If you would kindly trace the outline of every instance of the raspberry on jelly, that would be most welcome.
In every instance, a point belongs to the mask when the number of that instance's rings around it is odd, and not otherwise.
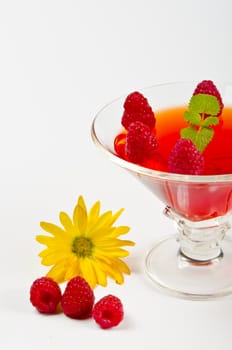
[[[206,94],[211,95],[217,98],[218,102],[219,102],[220,108],[219,112],[217,116],[218,116],[221,114],[224,107],[224,105],[220,94],[217,88],[213,82],[214,81],[208,80],[204,80],[198,84],[195,89],[193,93],[193,95],[200,94]]]
[[[92,314],[93,318],[96,322],[101,328],[106,329],[117,326],[123,319],[124,315],[123,305],[121,301],[118,297],[115,296],[110,294],[102,298],[94,305]]]
[[[148,98],[145,98],[143,94],[137,91],[130,93],[126,98],[123,106],[126,112],[127,111],[128,113],[132,113],[144,110],[148,106],[149,106],[147,99]]]
[[[124,111],[122,117],[121,122],[125,129],[128,129],[129,125],[133,122],[138,121],[140,121],[147,125],[152,130],[155,126],[155,122],[156,122],[154,113],[146,98],[139,92],[136,91],[128,95],[124,103]]]
[[[56,313],[59,302],[60,304],[62,293],[61,295],[61,290],[57,282],[56,282],[52,279],[48,277],[42,277],[37,279],[36,279],[31,286],[30,291],[30,301],[35,308],[41,313],[50,314],[52,314]]]
[[[203,155],[199,151],[190,139],[181,138],[180,140],[179,138],[171,151],[168,161],[168,168],[169,172],[181,174],[196,175],[201,175],[203,172],[205,163]]]
[[[83,319],[91,316],[92,309],[94,302],[95,297],[93,291],[85,279],[80,276],[76,276],[70,280],[67,284],[61,299],[61,303],[62,309],[65,315],[71,318],[78,319]]]
[[[157,151],[158,144],[156,136],[153,134],[148,126],[139,121],[137,121],[130,124],[127,135],[125,147],[127,157],[129,161],[136,163],[142,163],[150,159],[156,155]]]

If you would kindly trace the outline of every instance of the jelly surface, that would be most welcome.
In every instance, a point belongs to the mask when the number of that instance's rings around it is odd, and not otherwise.
[[[177,140],[180,136],[180,130],[185,127],[188,126],[183,117],[184,112],[188,108],[184,106],[182,107],[166,109],[155,113],[156,121],[155,131],[158,141],[158,149],[157,156],[147,162],[140,165],[156,170],[163,171],[168,171],[167,166],[168,158],[172,148]],[[204,175],[223,174],[232,173],[232,108],[225,107],[222,114],[219,118],[219,125],[213,128],[215,131],[213,139],[206,148],[203,153],[205,158],[205,168]],[[125,150],[126,136],[126,132],[122,130],[122,133],[116,136],[114,146],[115,144],[115,150],[118,156],[128,161]]]

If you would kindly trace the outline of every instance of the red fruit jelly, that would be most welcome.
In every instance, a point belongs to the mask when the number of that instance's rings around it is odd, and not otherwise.
[[[142,182],[164,202],[169,205],[181,215],[191,220],[202,220],[223,215],[232,211],[232,180],[227,182],[214,180],[198,182],[186,181],[170,181],[144,175],[140,177]],[[204,151],[203,154],[205,158],[205,170],[204,175],[209,175],[232,174],[232,107],[224,107],[223,111],[219,119],[220,123],[214,128],[215,131],[213,139]],[[141,165],[155,170],[168,172],[167,165],[169,154],[176,141],[180,136],[180,130],[188,125],[183,118],[183,114],[188,107],[184,107],[172,108],[160,111],[156,111],[156,134],[158,142],[158,150],[157,157]],[[126,137],[126,132],[122,131],[115,139],[115,151],[119,157],[127,160],[125,149]]]
[[[220,124],[214,128],[215,131],[213,139],[204,151],[204,154],[206,166],[204,175],[229,174],[232,174],[232,108],[225,107],[222,114],[219,118]],[[177,107],[179,108],[174,108],[156,112],[156,134],[158,141],[158,152],[156,157],[148,162],[140,165],[148,167],[155,170],[163,171],[167,171],[167,162],[170,152],[176,141],[180,136],[180,130],[188,125],[183,118],[183,115],[186,110],[186,107]],[[124,131],[116,136],[114,145],[117,155],[122,158],[128,161],[125,150],[126,131]]]

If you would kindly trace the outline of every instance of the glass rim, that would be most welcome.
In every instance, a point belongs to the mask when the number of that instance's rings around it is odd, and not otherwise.
[[[94,143],[112,162],[120,166],[125,169],[129,170],[139,175],[143,175],[161,180],[165,180],[183,182],[202,183],[211,182],[228,182],[232,181],[232,174],[226,174],[204,175],[193,175],[173,173],[151,169],[125,160],[116,155],[117,154],[106,148],[97,135],[95,128],[96,123],[99,117],[104,110],[111,105],[115,103],[127,95],[124,94],[112,100],[103,106],[96,114],[92,122],[91,127],[91,136]],[[170,82],[157,84],[153,85],[140,89],[140,91],[145,91],[149,89],[165,86],[190,84],[194,84],[194,81],[178,81],[174,82]],[[220,81],[220,84],[232,86],[231,82]]]

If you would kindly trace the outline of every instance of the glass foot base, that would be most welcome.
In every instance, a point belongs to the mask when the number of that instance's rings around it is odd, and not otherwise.
[[[232,294],[232,242],[231,238],[225,238],[221,244],[222,252],[217,258],[210,260],[201,262],[187,258],[179,250],[179,244],[175,235],[174,235],[157,242],[147,255],[145,263],[146,272],[149,277],[155,284],[159,288],[171,295],[183,298],[200,300],[207,299],[214,299]]]

